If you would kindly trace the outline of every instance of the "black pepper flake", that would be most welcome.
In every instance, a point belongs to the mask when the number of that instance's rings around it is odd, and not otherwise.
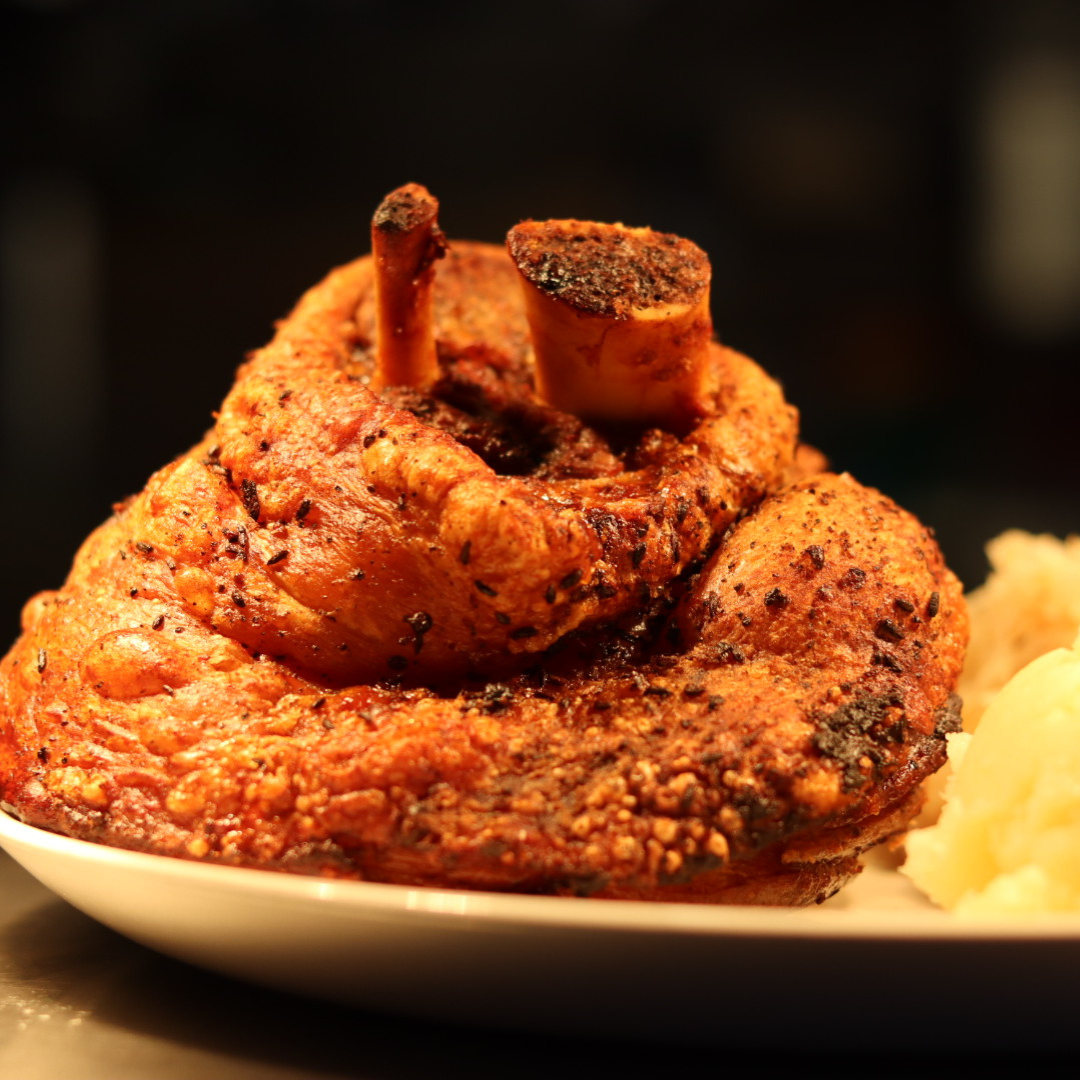
[[[764,605],[770,607],[786,607],[789,603],[789,598],[778,588],[775,587],[767,593],[764,598]]]
[[[148,543],[141,541],[137,541],[134,546],[141,553],[148,555],[154,551],[153,546]]]
[[[574,569],[565,575],[558,584],[561,589],[571,589],[580,582],[583,576],[583,571],[580,569]]]
[[[363,442],[363,446],[365,449],[369,448],[373,445],[376,440],[376,436],[373,434],[369,434],[364,437]]]
[[[526,625],[514,629],[509,636],[511,640],[521,640],[531,638],[537,635],[538,631],[534,626]]]
[[[502,625],[509,625],[510,621],[511,621],[510,616],[503,612],[497,611],[495,614],[496,621]]]
[[[895,598],[893,602],[898,609],[908,614],[914,613],[915,605],[911,602],[902,598]]]
[[[243,608],[246,607],[246,602],[242,594],[236,591],[234,591],[231,598],[237,607]]]
[[[684,497],[680,497],[676,504],[676,512],[675,519],[677,524],[681,525],[684,521],[690,509],[691,503]]]
[[[360,581],[365,580],[365,571],[361,569],[357,570],[353,576],[353,580]]]
[[[49,757],[49,748],[42,745],[37,752],[37,758],[44,763],[48,761]]]
[[[717,658],[723,664],[735,664],[745,662],[745,654],[741,647],[734,643],[724,641],[717,644]]]
[[[940,606],[940,599],[939,592],[932,592],[927,605],[926,612],[928,618],[933,618],[938,614]]]
[[[840,586],[856,589],[862,588],[865,583],[866,577],[866,573],[862,569],[855,567],[851,567],[839,581]]]
[[[885,618],[879,621],[875,628],[875,635],[880,639],[891,642],[896,643],[902,640],[905,636],[903,630],[894,622],[891,619]]]
[[[705,686],[701,685],[686,685],[683,690],[683,694],[685,697],[692,698],[699,697],[705,693]]]
[[[253,520],[258,521],[261,513],[261,506],[258,494],[257,486],[254,481],[246,478],[241,481],[241,500],[245,509]]]
[[[413,644],[415,653],[419,654],[423,646],[424,635],[433,627],[433,617],[425,611],[418,611],[410,615],[404,616],[404,620],[414,632]]]
[[[154,630],[159,630],[164,626],[165,618],[164,614],[160,614],[151,622],[151,628]]]
[[[875,665],[881,666],[896,673],[903,673],[904,669],[898,660],[889,654],[880,651],[876,651],[872,654],[871,663]]]
[[[491,683],[486,685],[481,695],[485,710],[489,713],[496,713],[510,706],[513,702],[513,692],[509,686],[499,683]]]
[[[631,560],[632,566],[636,569],[640,566],[646,554],[647,550],[647,545],[643,542],[636,545],[631,554]]]
[[[276,565],[285,559],[288,555],[288,551],[283,549],[284,550],[279,551],[268,559],[266,565]]]
[[[400,671],[405,669],[408,665],[408,661],[406,657],[398,654],[389,657],[387,663],[390,668],[395,671]]]
[[[545,592],[545,599],[547,603],[552,604],[554,603],[557,595],[555,586],[553,584],[549,584]]]
[[[738,617],[743,627],[748,629],[752,624],[753,620],[750,616],[742,612],[738,612]]]
[[[47,651],[43,648],[38,650],[36,666],[38,673],[43,673],[47,665]]]
[[[134,599],[138,594],[138,588],[133,588],[129,592],[129,596]]]
[[[602,581],[596,586],[596,591],[599,598],[604,599],[608,599],[617,595],[617,589],[613,584]]]
[[[672,696],[672,692],[666,688],[663,687],[650,685],[642,692],[646,696],[653,696],[661,698],[667,698]]]
[[[462,546],[459,553],[459,562],[463,565],[467,565],[470,563],[471,555],[471,540],[466,540]]]
[[[326,697],[321,697],[312,704],[312,709],[317,710],[321,709],[326,703]]]
[[[312,501],[308,497],[302,500],[296,512],[296,521],[303,521],[309,513],[312,507]]]
[[[283,405],[293,394],[293,389],[286,389],[280,394],[278,399],[279,405]]]
[[[496,597],[498,592],[480,580],[475,580],[474,583],[475,587],[484,595],[491,597]]]
[[[823,568],[825,563],[825,555],[822,546],[814,544],[808,547],[804,553],[809,557],[815,568],[819,570]]]

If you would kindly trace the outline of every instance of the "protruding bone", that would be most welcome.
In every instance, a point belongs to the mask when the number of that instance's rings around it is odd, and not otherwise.
[[[706,255],[695,244],[673,235],[623,226],[566,220],[522,223],[508,233],[508,250],[521,275],[537,368],[538,394],[560,410],[594,421],[654,425],[679,432],[705,413],[713,393],[710,348],[712,325],[709,310],[710,266]]]
[[[448,245],[437,223],[438,202],[422,185],[408,184],[389,194],[379,206],[372,220],[372,246],[375,268],[376,328],[377,363],[374,389],[394,385],[426,389],[438,379],[438,373],[432,311],[432,286],[435,262],[445,254]]]

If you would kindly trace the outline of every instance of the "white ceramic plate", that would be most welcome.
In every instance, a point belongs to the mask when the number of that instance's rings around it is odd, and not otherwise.
[[[38,879],[83,912],[145,945],[194,964],[277,988],[390,1012],[547,1030],[658,1035],[700,1039],[768,1038],[771,1044],[813,1037],[816,1045],[860,1043],[904,1015],[920,1013],[927,1001],[948,1003],[947,1045],[956,1046],[968,1028],[982,1040],[1052,1043],[1055,1032],[1071,1031],[1074,994],[1061,991],[1080,977],[1080,918],[962,922],[930,907],[895,871],[874,868],[821,908],[790,910],[519,896],[337,881],[208,865],[108,848],[37,830],[0,812],[0,845]],[[907,1032],[908,1045],[935,1042],[936,1026]]]

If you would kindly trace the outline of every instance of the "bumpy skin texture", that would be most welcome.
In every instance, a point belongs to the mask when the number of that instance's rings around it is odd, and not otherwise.
[[[512,266],[499,249],[458,243],[437,270],[435,316],[443,379],[434,396],[401,389],[371,394],[372,265],[365,259],[337,271],[305,297],[270,345],[245,364],[208,438],[159,473],[83,544],[66,585],[27,604],[23,635],[0,665],[0,786],[4,802],[27,822],[94,841],[184,857],[390,882],[653,898],[788,903],[821,899],[857,871],[857,851],[902,828],[918,807],[918,783],[944,760],[944,733],[956,726],[955,686],[967,633],[961,590],[924,527],[886,498],[843,475],[798,476],[796,415],[756,364],[715,345],[720,390],[707,417],[688,435],[597,433],[533,400],[528,341]]]

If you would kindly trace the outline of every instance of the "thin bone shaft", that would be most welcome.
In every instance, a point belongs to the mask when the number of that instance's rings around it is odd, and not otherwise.
[[[372,220],[372,246],[375,268],[376,325],[376,370],[374,385],[376,390],[386,386],[407,386],[427,390],[439,377],[433,322],[432,288],[435,262],[445,254],[447,243],[437,223],[438,201],[420,185],[408,184],[390,193],[379,206]]]

